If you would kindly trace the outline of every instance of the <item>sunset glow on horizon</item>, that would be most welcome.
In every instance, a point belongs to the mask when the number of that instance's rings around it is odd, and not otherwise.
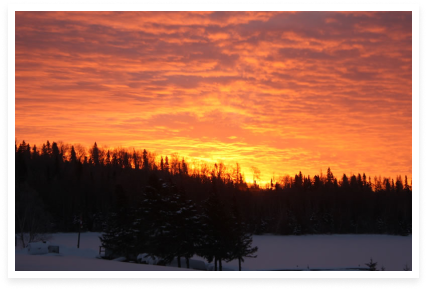
[[[288,174],[317,175],[329,167],[339,180],[343,173],[396,178],[397,175],[412,177],[412,12],[66,12],[15,12],[15,131],[17,142],[25,141],[38,146],[49,140],[91,147],[96,141],[99,146],[132,148],[154,152],[160,157],[177,153],[186,160],[212,163],[223,162],[230,167],[239,162],[248,182],[252,180],[253,168],[259,169],[263,183]]]

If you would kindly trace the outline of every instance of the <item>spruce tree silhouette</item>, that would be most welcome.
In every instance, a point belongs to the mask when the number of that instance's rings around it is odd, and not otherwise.
[[[239,266],[239,272],[242,269],[241,264],[244,260],[245,257],[256,258],[257,256],[252,254],[257,253],[258,247],[252,247],[252,235],[248,231],[247,227],[243,222],[240,213],[235,196],[233,196],[232,206],[231,229],[231,235],[230,239],[231,245],[231,251],[228,256],[228,262],[237,258]]]

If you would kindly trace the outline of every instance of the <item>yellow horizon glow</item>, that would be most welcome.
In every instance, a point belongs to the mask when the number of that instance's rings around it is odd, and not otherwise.
[[[412,12],[15,12],[15,134],[18,144],[24,140],[32,144],[40,145],[48,140],[82,145],[89,149],[95,141],[101,146],[143,149],[165,156],[176,152],[187,160],[201,160],[213,164],[221,161],[231,166],[238,161],[247,179],[252,180],[252,166],[260,169],[262,183],[270,183],[270,178],[301,173],[312,177],[330,168],[338,179],[344,174],[362,174],[394,178],[398,175],[412,177]]]

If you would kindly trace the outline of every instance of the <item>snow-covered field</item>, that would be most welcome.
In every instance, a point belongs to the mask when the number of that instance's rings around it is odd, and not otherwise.
[[[365,267],[371,257],[374,262],[378,262],[377,269],[385,268],[385,270],[402,271],[406,264],[412,269],[412,236],[368,235],[324,235],[302,236],[284,236],[264,235],[262,236],[253,236],[253,245],[258,247],[257,258],[247,258],[242,265],[243,270],[292,270],[335,269],[351,267]],[[81,233],[80,248],[77,250],[77,233],[59,233],[51,235],[50,244],[60,245],[60,254],[30,255],[27,249],[15,249],[15,271],[109,271],[157,271],[188,270],[181,268],[147,265],[97,259],[100,244],[99,237],[101,233]],[[238,266],[237,260],[229,263],[223,263],[224,270],[236,270]],[[201,259],[199,256],[194,259]]]

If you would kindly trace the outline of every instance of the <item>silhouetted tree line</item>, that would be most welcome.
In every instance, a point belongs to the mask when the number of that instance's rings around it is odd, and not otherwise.
[[[221,209],[230,213],[235,199],[241,221],[248,226],[249,231],[256,234],[271,233],[286,235],[340,233],[382,233],[404,235],[411,233],[412,201],[412,191],[407,179],[399,176],[395,179],[376,177],[372,180],[364,174],[336,177],[329,168],[326,175],[305,176],[301,172],[293,177],[285,176],[279,181],[274,181],[266,188],[246,184],[239,165],[228,168],[221,163],[210,166],[206,164],[189,164],[177,155],[158,157],[145,150],[141,151],[121,149],[110,150],[99,148],[96,143],[88,150],[79,145],[72,145],[48,141],[39,148],[23,142],[16,146],[16,232],[23,232],[35,228],[34,219],[41,221],[38,231],[77,231],[78,217],[82,216],[84,229],[91,231],[102,231],[112,212],[120,216],[119,204],[123,212],[136,213],[131,217],[141,216],[140,220],[145,224],[149,219],[148,215],[156,216],[156,210],[163,211],[169,202],[154,203],[157,199],[153,197],[153,205],[148,207],[151,214],[144,215],[140,212],[143,205],[141,199],[152,191],[166,199],[187,201],[191,200],[193,216],[206,221],[215,214],[208,215],[208,203],[213,201],[209,198],[214,194],[222,205]],[[160,184],[168,184],[168,190],[152,185],[153,180],[161,180]],[[213,258],[224,259],[223,253],[216,253]],[[185,251],[177,250],[178,255],[186,256]],[[221,218],[231,217],[225,213]],[[154,226],[150,230],[159,230]],[[224,232],[219,235],[229,234]]]

